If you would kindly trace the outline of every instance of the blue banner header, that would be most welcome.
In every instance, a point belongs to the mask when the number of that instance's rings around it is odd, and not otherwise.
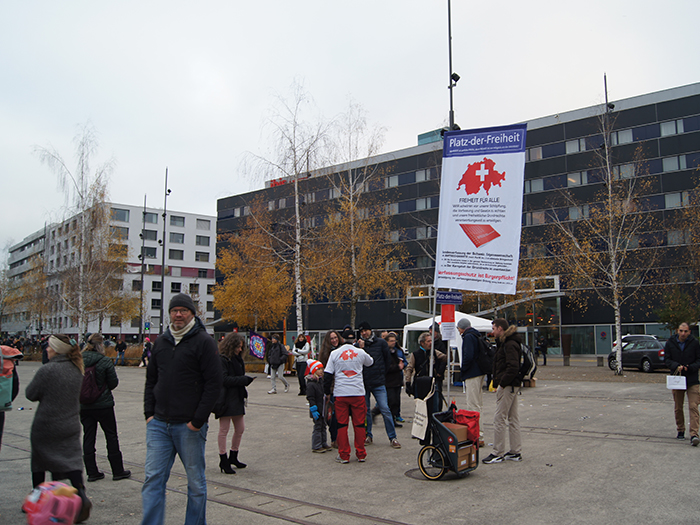
[[[520,124],[511,126],[447,132],[444,137],[443,157],[449,157],[491,154],[516,153],[525,151],[526,131],[527,124]]]

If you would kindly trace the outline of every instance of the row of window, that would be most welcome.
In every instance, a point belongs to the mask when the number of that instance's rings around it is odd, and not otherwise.
[[[671,230],[667,231],[660,231],[641,234],[631,236],[627,244],[626,248],[630,249],[649,248],[654,248],[668,246],[680,246],[690,244],[692,238],[690,230]],[[521,257],[526,258],[543,258],[553,255],[552,248],[546,244],[530,244],[526,245],[521,245]]]
[[[652,124],[629,129],[616,131],[611,133],[611,141],[613,146],[696,131],[700,130],[700,115],[687,118]],[[604,141],[602,135],[598,134],[587,137],[529,148],[526,157],[528,161],[533,161],[600,148]]]
[[[152,299],[151,300],[151,309],[160,309],[161,305],[161,299],[159,298],[154,298]],[[206,311],[209,312],[213,312],[214,310],[213,301],[207,301],[206,306]]]
[[[604,182],[605,178],[603,169],[594,169],[585,171],[550,176],[542,178],[526,180],[524,184],[524,193],[526,194]],[[685,155],[667,157],[645,161],[641,168],[645,174],[649,175],[696,168],[700,163],[700,153],[694,153]],[[635,163],[628,163],[612,167],[612,174],[615,179],[633,178],[636,172]]]
[[[419,226],[421,227],[407,228],[400,230],[389,231],[388,238],[390,242],[395,242],[426,239],[430,238],[437,237],[437,226]]]
[[[190,283],[188,287],[189,293],[191,295],[200,293],[200,283]],[[171,282],[171,293],[180,293],[182,291],[182,283],[178,282]],[[133,280],[131,284],[132,291],[137,292],[141,292],[142,280]],[[151,291],[160,293],[162,289],[162,285],[161,281],[152,281],[151,286]],[[207,284],[206,292],[209,296],[213,294],[215,284]]]
[[[130,210],[127,209],[111,208],[111,218],[113,221],[124,222],[130,222]],[[170,215],[170,225],[177,227],[185,227],[185,216]],[[207,219],[202,219],[196,218],[196,229],[209,231],[211,228],[211,221]],[[143,212],[143,218],[145,223],[152,224],[158,224],[158,214],[151,212]]]
[[[153,259],[157,258],[157,247],[150,247],[144,246],[141,253],[145,259]],[[177,260],[181,261],[184,260],[184,250],[174,249],[168,249],[168,258],[171,260]],[[195,261],[200,262],[209,262],[210,258],[209,252],[205,252],[195,251]]]
[[[523,226],[533,226],[562,221],[571,221],[585,219],[589,218],[591,206],[595,206],[595,204],[583,204],[585,205],[553,209],[554,210],[541,210],[523,213]],[[640,211],[656,211],[666,209],[674,209],[689,205],[690,201],[690,195],[688,191],[643,197],[638,200]]]

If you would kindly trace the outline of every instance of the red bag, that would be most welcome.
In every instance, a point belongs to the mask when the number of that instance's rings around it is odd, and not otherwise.
[[[456,424],[463,425],[468,427],[467,433],[468,435],[468,439],[476,443],[478,443],[480,433],[479,426],[480,413],[476,411],[460,410],[455,410],[453,407],[453,416]]]

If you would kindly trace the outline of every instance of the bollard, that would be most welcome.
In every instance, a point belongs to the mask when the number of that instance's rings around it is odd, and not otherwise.
[[[597,366],[600,367],[604,367],[605,365],[605,360],[604,356],[597,356]]]

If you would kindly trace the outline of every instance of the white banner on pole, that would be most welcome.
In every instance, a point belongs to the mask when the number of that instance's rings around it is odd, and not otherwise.
[[[444,138],[436,261],[434,284],[435,288],[448,288],[514,295],[516,288],[520,243],[525,153],[526,124],[503,127],[447,132]]]

